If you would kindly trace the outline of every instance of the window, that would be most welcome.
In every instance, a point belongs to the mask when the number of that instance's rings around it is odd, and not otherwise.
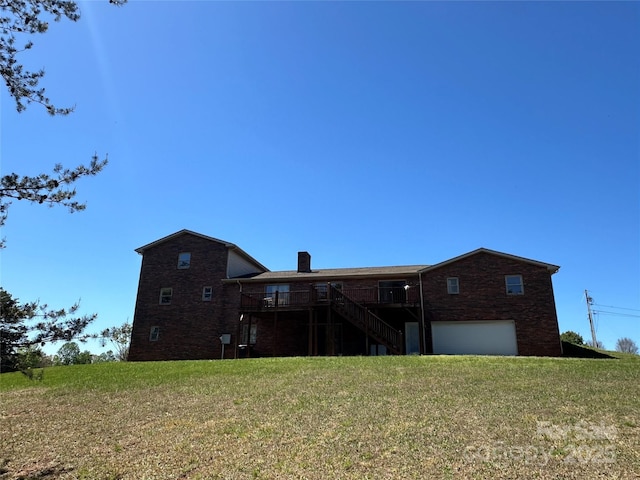
[[[459,294],[459,279],[456,277],[450,277],[448,278],[447,279],[447,290],[448,294]]]
[[[267,285],[265,289],[265,297],[264,301],[267,306],[274,306],[277,298],[277,305],[289,305],[289,285],[285,284],[280,285]]]
[[[406,303],[407,293],[409,286],[405,280],[397,280],[393,281],[379,281],[379,299],[380,303]]]
[[[249,332],[249,324],[244,324],[242,328],[242,333],[241,344],[244,345],[250,344],[255,346],[257,337],[257,324],[254,323],[250,325],[250,335]]]
[[[507,275],[505,276],[506,290],[507,295],[521,295],[524,293],[522,275]]]
[[[171,304],[172,294],[172,288],[161,288],[160,293],[160,298],[159,303],[162,305],[167,305]]]
[[[158,326],[155,326],[150,329],[149,341],[158,341],[159,337],[159,333],[160,329]]]
[[[188,252],[184,252],[179,254],[178,259],[178,264],[177,268],[180,269],[188,269],[190,266],[190,258],[191,254]]]
[[[212,287],[210,286],[205,286],[207,287],[203,287],[202,296],[202,300],[205,301],[211,301],[212,297]]]
[[[327,301],[328,297],[328,283],[318,283],[315,285],[317,300],[322,302]],[[342,283],[338,283],[332,282],[331,286],[338,290],[342,291]]]

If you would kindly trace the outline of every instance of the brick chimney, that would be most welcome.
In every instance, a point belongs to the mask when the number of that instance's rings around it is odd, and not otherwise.
[[[298,252],[298,273],[311,273],[311,255],[307,252]]]

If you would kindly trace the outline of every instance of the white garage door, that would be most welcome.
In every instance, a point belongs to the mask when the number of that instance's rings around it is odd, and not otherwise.
[[[517,343],[514,321],[461,321],[457,322],[431,322],[433,345],[433,353],[438,354],[469,354],[492,355],[517,355]]]

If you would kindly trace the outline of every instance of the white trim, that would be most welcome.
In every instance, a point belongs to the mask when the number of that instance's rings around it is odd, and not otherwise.
[[[173,292],[171,287],[162,287],[160,290],[159,304],[162,305],[170,305],[172,300],[172,296]],[[163,301],[163,297],[168,297],[168,301]],[[162,292],[168,291],[168,294]]]
[[[517,274],[513,275],[505,275],[505,284],[506,294],[510,296],[524,295],[524,284],[522,275]],[[518,278],[520,283],[509,283],[508,278]],[[519,287],[519,291],[513,292],[510,291],[510,287],[512,288],[515,286]]]
[[[177,268],[180,269],[186,269],[190,268],[191,260],[191,253],[189,252],[181,252],[178,256],[178,261]]]
[[[212,299],[213,294],[213,290],[212,286],[204,286],[202,292],[202,301],[211,301]]]
[[[149,341],[158,341],[159,338],[160,328],[159,326],[154,326],[150,328]]]

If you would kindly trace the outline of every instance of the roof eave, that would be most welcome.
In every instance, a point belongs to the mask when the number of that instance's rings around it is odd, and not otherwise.
[[[155,241],[140,247],[134,250],[138,254],[143,255],[145,250],[156,246],[185,234],[189,234],[203,239],[221,244],[230,250],[233,250],[250,262],[254,264],[265,272],[269,272],[269,269],[263,265],[250,255],[233,243],[205,235],[186,229],[182,229],[182,230],[161,238]]]
[[[376,278],[397,279],[401,277],[412,276],[419,276],[419,270],[408,272],[380,272],[376,273],[368,272],[356,273],[338,274],[332,273],[326,274],[321,271],[306,273],[297,273],[277,275],[278,272],[268,272],[276,275],[264,277],[259,274],[255,276],[246,278],[240,278],[224,279],[223,282],[229,282],[260,283],[273,282],[296,281],[310,281],[315,282],[322,281],[341,280],[371,278]]]
[[[212,237],[201,234],[187,229],[183,229],[167,236],[161,238],[155,241],[135,249],[135,252],[142,254],[148,249],[156,246],[185,234],[189,234],[198,237],[211,241],[213,241],[222,244],[227,247],[235,247],[235,245],[229,242]]]
[[[509,259],[523,262],[543,267],[547,269],[552,274],[556,273],[560,268],[560,266],[555,265],[526,258],[493,250],[482,247],[472,251],[453,258],[425,268],[420,271],[421,274],[425,272],[434,270],[470,257],[477,254],[485,253]]]

